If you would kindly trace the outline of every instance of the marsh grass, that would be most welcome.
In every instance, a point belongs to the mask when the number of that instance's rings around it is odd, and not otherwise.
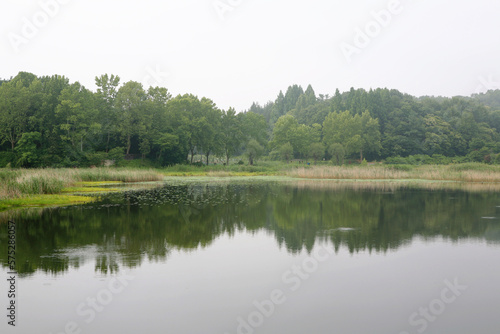
[[[496,192],[500,191],[500,183],[478,182],[437,181],[409,180],[405,181],[401,180],[337,180],[303,179],[298,179],[288,183],[300,189],[316,189],[338,191],[352,190],[357,191],[374,191],[386,193],[390,193],[401,190],[410,189],[437,191],[447,190],[452,191],[458,190],[470,192]]]
[[[67,187],[62,189],[62,193],[98,193],[117,192],[121,190],[117,188],[115,188],[95,187]]]
[[[139,182],[158,181],[163,180],[164,176],[153,170],[117,169],[96,168],[92,169],[23,169],[9,170],[11,169],[0,170],[0,200],[24,197],[31,195],[38,195],[57,194],[61,193],[63,189],[78,185],[87,182]]]
[[[167,176],[213,176],[217,177],[232,176],[242,176],[265,175],[276,175],[281,174],[285,171],[291,170],[297,166],[296,164],[285,164],[280,162],[270,161],[259,161],[257,164],[252,166],[248,165],[235,165],[235,164],[227,166],[221,165],[200,166],[190,165],[177,165],[164,168],[159,171]]]
[[[160,170],[120,168],[66,169],[0,169],[0,206],[10,199],[17,199],[24,200],[28,206],[33,196],[49,196],[63,193],[67,194],[68,189],[78,189],[74,187],[85,187],[103,185],[107,183],[139,182],[162,181],[166,176],[207,176],[213,179],[233,177],[280,176],[286,176],[294,178],[325,180],[385,180],[394,181],[403,180],[415,182],[430,181],[457,181],[473,183],[500,183],[500,166],[495,166],[476,163],[471,163],[451,165],[427,165],[421,166],[399,165],[339,166],[324,165],[312,166],[307,166],[303,164],[288,164],[272,162],[263,162],[256,166],[235,165],[225,166],[220,165],[200,167],[183,165],[166,168]],[[78,192],[84,192],[82,188]]]
[[[365,167],[357,166],[353,167],[337,166],[322,166],[318,167],[314,166],[310,168],[299,168],[289,171],[286,175],[293,177],[311,179],[321,179],[344,180],[350,179],[357,180],[368,180],[391,179],[404,179],[409,178],[409,172],[405,171],[396,170],[392,167]]]
[[[109,181],[132,182],[139,182],[160,181],[163,179],[163,175],[154,170],[145,170],[123,169],[116,169],[98,168],[93,169],[87,169],[79,171],[76,176],[80,182],[100,182]]]
[[[469,164],[449,165],[442,166],[438,165],[412,166],[355,166],[351,167],[343,166],[314,166],[310,168],[299,168],[288,171],[286,175],[297,178],[314,179],[353,180],[425,180],[448,181],[477,182],[500,182],[500,167],[481,164],[467,163]]]

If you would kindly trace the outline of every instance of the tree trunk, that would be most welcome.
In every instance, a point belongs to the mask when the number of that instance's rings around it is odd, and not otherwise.
[[[107,135],[106,149],[106,153],[110,152],[109,151],[110,134],[109,130]]]
[[[131,139],[129,134],[127,137],[127,150],[126,154],[129,155],[130,150],[131,146]]]
[[[206,164],[208,167],[209,163],[209,157],[210,153],[207,153],[206,156]]]
[[[360,150],[360,162],[363,162],[363,152],[364,151]]]

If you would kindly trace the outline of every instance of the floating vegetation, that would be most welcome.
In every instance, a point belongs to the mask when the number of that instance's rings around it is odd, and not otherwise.
[[[82,204],[91,202],[97,199],[94,197],[86,196],[68,195],[32,195],[21,198],[19,198],[4,200],[0,201],[0,211],[9,210],[24,207],[49,207],[65,205],[78,204]]]

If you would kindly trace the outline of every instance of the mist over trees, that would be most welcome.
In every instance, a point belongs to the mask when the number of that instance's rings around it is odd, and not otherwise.
[[[414,97],[396,90],[382,89],[369,90],[355,89],[342,93],[337,90],[332,96],[315,93],[310,85],[305,89],[295,84],[263,106],[255,103],[245,112],[238,113],[232,108],[223,111],[209,98],[186,94],[173,97],[165,87],[144,88],[140,83],[132,81],[122,83],[118,76],[105,74],[96,78],[97,91],[90,91],[77,82],[71,83],[67,77],[57,75],[38,77],[31,73],[22,72],[9,80],[0,80],[0,168],[7,165],[25,167],[66,167],[100,165],[105,160],[120,160],[126,157],[146,160],[157,166],[197,162],[210,163],[214,157],[221,163],[231,163],[231,158],[240,157],[252,165],[263,156],[281,160],[301,159],[315,161],[327,159],[340,164],[346,159],[373,160],[420,155],[451,157],[463,157],[467,161],[496,162],[500,147],[499,143],[500,119],[500,90],[467,97]]]

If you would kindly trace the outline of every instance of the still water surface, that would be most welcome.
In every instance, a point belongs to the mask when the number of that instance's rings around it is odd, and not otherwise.
[[[18,324],[14,330],[1,321],[1,333],[131,333],[188,333],[343,334],[462,333],[500,333],[500,219],[500,196],[496,191],[433,190],[384,185],[366,187],[321,183],[285,183],[265,181],[202,182],[170,183],[156,189],[108,195],[91,204],[10,216],[17,222]],[[0,253],[2,279],[7,276],[6,250]],[[6,243],[6,223],[1,223],[0,230],[2,249]],[[6,304],[7,285],[1,282],[2,310]]]

